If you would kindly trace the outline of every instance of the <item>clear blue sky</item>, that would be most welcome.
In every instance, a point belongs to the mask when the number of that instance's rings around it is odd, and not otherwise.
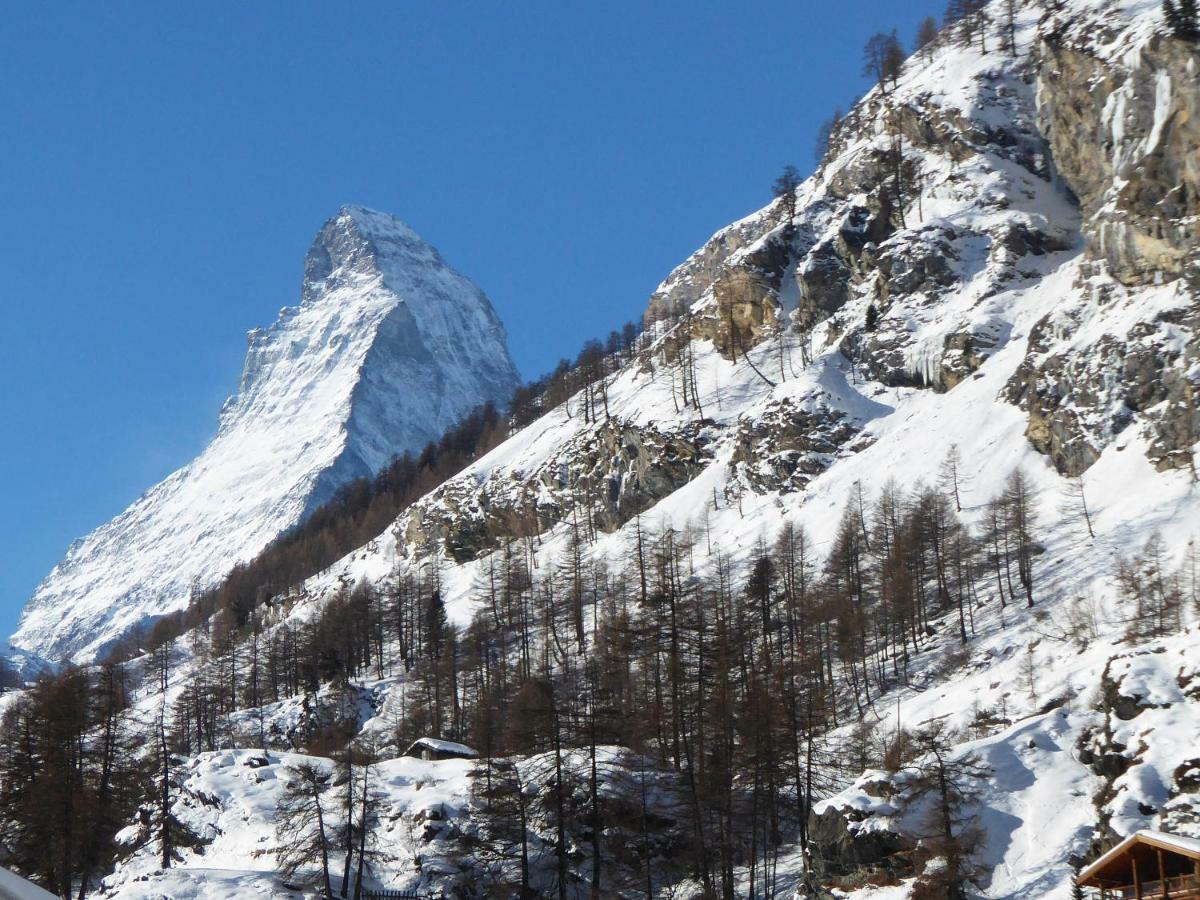
[[[112,517],[147,488],[193,456],[213,433],[221,402],[236,386],[248,329],[270,323],[280,307],[297,302],[303,254],[318,227],[345,201],[399,214],[488,292],[507,326],[514,358],[527,378],[640,312],[655,285],[716,229],[768,202],[770,183],[786,162],[810,171],[817,122],[862,91],[860,48],[871,30],[894,27],[908,40],[922,15],[940,12],[943,2],[887,0],[646,3],[454,2],[14,4],[0,31],[0,305],[0,638],[12,631],[22,603],[72,540]]]

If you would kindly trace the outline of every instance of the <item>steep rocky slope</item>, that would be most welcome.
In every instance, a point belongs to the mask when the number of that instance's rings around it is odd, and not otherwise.
[[[646,336],[633,360],[524,429],[406,510],[389,532],[309,581],[271,599],[264,629],[307,628],[351,584],[433,583],[452,621],[465,626],[494,598],[493,587],[516,557],[541,580],[537,600],[549,607],[556,572],[566,593],[574,570],[612,581],[649,534],[684,547],[681,581],[692,587],[714,571],[743,589],[752,559],[788,525],[805,528],[820,562],[833,551],[843,512],[885,491],[943,483],[949,456],[962,520],[984,534],[990,505],[1017,466],[1026,473],[1031,516],[1038,523],[1030,607],[983,574],[961,617],[943,609],[914,637],[912,657],[871,660],[888,671],[881,695],[832,697],[840,718],[822,740],[835,749],[804,854],[795,829],[777,835],[776,894],[900,898],[914,895],[925,808],[911,800],[914,761],[852,769],[852,750],[866,740],[941,723],[954,760],[974,756],[985,770],[963,809],[980,823],[972,891],[989,898],[1070,897],[1071,861],[1103,842],[1148,825],[1200,836],[1195,739],[1200,666],[1199,495],[1195,474],[1197,361],[1196,158],[1197,48],[1165,35],[1156,1],[1017,4],[1012,55],[992,30],[987,53],[945,34],[884,89],[875,87],[838,126],[820,169],[795,192],[717,234],[653,293]],[[131,855],[107,883],[110,897],[253,895],[273,888],[271,802],[282,754],[251,761],[246,753],[204,754],[188,762],[175,814],[208,836],[173,872],[156,869],[154,837],[135,823],[125,832]],[[390,860],[379,865],[381,883],[459,896],[488,862],[468,839],[488,826],[480,771],[463,763],[385,762]],[[422,684],[399,666],[369,682],[296,695],[265,708],[257,723],[276,754],[302,746],[343,705],[362,735],[396,750],[398,713]],[[663,896],[703,896],[679,865],[690,831],[676,793],[691,774],[608,749],[605,778],[627,786],[652,769],[656,846],[646,851],[619,829],[606,835],[609,885],[652,866]],[[1180,624],[1150,637],[1132,630],[1129,590],[1117,587],[1117,568],[1153,537],[1155,570],[1192,573],[1173,582]],[[147,685],[136,699],[146,716],[176,700],[197,668],[187,637],[177,644],[174,680],[166,698]],[[532,772],[525,795],[533,806],[553,797],[544,755],[514,761]],[[535,819],[534,882],[553,883],[549,824]],[[589,828],[569,833],[571,866],[587,862]],[[257,714],[247,711],[227,731],[252,735]],[[418,783],[440,807],[412,800]],[[740,860],[737,890],[747,892],[749,872]],[[992,4],[992,22],[1005,22],[1004,3]]]
[[[838,126],[820,170],[798,189],[794,219],[782,200],[722,231],[669,277],[650,299],[646,349],[606,384],[608,415],[584,422],[579,398],[555,410],[417,504],[374,551],[354,554],[341,568],[347,576],[376,576],[439,546],[466,572],[478,568],[500,541],[538,533],[552,544],[570,510],[588,511],[601,531],[620,534],[639,513],[683,527],[707,517],[713,530],[742,543],[786,517],[798,517],[822,535],[833,529],[827,502],[842,502],[856,480],[878,486],[885,471],[907,486],[933,481],[949,446],[958,446],[977,507],[1011,467],[1023,460],[1052,511],[1077,475],[1097,496],[1098,516],[1118,534],[1186,522],[1194,476],[1197,288],[1194,195],[1186,180],[1194,176],[1195,48],[1164,35],[1156,2],[1076,3],[1049,14],[1034,4],[1020,10],[1015,58],[993,44],[987,54],[945,39],[907,64],[895,89],[873,89]],[[1130,238],[1119,250],[1104,236],[1126,217],[1165,237],[1152,241]],[[1170,202],[1148,205],[1162,172],[1178,172],[1185,181]],[[1120,502],[1119,511],[1099,509],[1101,495]],[[1147,485],[1140,499],[1121,478]],[[1068,52],[1082,74],[1062,69]],[[1127,125],[1113,124],[1117,104]]]
[[[218,433],[198,458],[147,492],[117,518],[72,545],[64,558],[39,586],[23,614],[13,645],[53,660],[90,658],[133,626],[186,605],[192,586],[209,586],[296,523],[350,479],[373,474],[404,451],[417,451],[484,400],[505,404],[519,379],[507,351],[505,332],[483,291],[444,262],[437,252],[395,217],[347,205],[323,227],[306,256],[300,305],[283,309],[271,328],[252,331],[240,385],[221,412]]]
[[[910,60],[894,88],[873,90],[836,129],[828,157],[796,194],[794,217],[786,198],[722,231],[669,277],[650,300],[648,342],[640,357],[606,384],[606,418],[584,422],[581,399],[557,409],[414,506],[386,539],[353,555],[300,593],[301,611],[344,583],[421,571],[438,557],[440,583],[455,620],[469,622],[514,539],[544,569],[567,557],[580,521],[596,528],[586,557],[617,565],[644,529],[678,529],[697,572],[723,556],[738,565],[786,522],[807,526],[820,552],[830,548],[841,510],[860,490],[936,483],[950,447],[959,451],[963,516],[979,524],[1008,472],[1021,465],[1030,477],[1040,522],[1037,610],[1001,608],[986,589],[972,613],[973,641],[963,657],[950,640],[955,624],[947,619],[907,685],[879,699],[871,717],[881,731],[944,719],[959,734],[981,735],[954,752],[981,755],[993,774],[973,809],[987,828],[977,889],[985,897],[1068,897],[1071,860],[1098,842],[1148,826],[1198,833],[1189,762],[1195,727],[1196,614],[1181,638],[1129,644],[1113,567],[1157,532],[1172,566],[1193,556],[1200,508],[1195,475],[1198,293],[1196,240],[1197,48],[1163,34],[1157,2],[1082,2],[1049,11],[1035,4],[1018,8],[1015,55],[941,39],[924,58]],[[913,819],[905,820],[877,772],[820,809],[822,878],[848,886],[892,878],[895,887],[864,888],[863,895],[908,896],[904,849],[919,841]],[[1088,502],[1094,538],[1076,512],[1080,490]],[[1112,712],[1114,695],[1154,712]],[[1062,625],[1087,616],[1082,645]],[[1034,685],[1022,671],[1031,657],[1038,666]]]

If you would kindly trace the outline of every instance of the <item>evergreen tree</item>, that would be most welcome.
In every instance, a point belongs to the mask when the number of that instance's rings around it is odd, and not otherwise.
[[[1164,18],[1171,32],[1174,36],[1183,40],[1195,42],[1200,40],[1200,9],[1196,0],[1164,0],[1163,5]]]
[[[931,16],[926,16],[919,24],[913,48],[925,58],[929,59],[931,47],[938,37],[938,27],[935,19]]]
[[[797,199],[796,193],[801,183],[801,178],[798,169],[792,165],[787,165],[773,184],[772,191],[775,197],[783,200],[784,208],[786,212],[785,233],[789,241],[793,233]]]
[[[874,332],[877,328],[879,317],[879,311],[872,302],[867,308],[864,326],[865,331],[870,332]]]
[[[285,879],[294,880],[302,876],[319,877],[324,897],[332,896],[329,868],[329,856],[333,849],[329,819],[329,806],[326,797],[330,787],[332,773],[312,762],[302,762],[288,768],[277,805],[275,822],[276,838],[275,854],[278,870]],[[313,873],[312,867],[319,863],[319,873]]]
[[[868,39],[863,52],[863,74],[874,79],[885,92],[890,82],[894,88],[897,81],[904,62],[904,53],[894,28],[891,32],[877,32]]]

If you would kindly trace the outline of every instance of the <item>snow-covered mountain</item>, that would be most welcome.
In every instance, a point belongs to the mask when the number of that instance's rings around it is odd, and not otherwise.
[[[873,89],[838,126],[819,171],[788,197],[724,229],[674,272],[651,297],[643,351],[604,383],[604,412],[589,422],[578,394],[412,506],[390,532],[307,583],[278,615],[307,619],[344,585],[434,571],[451,617],[465,626],[488,600],[486,587],[511,566],[515,539],[532,572],[560,571],[584,522],[583,569],[610,573],[624,566],[642,534],[675,530],[691,572],[740,571],[789,524],[806,528],[817,556],[830,552],[845,509],[893,484],[904,491],[939,483],[954,447],[964,520],[982,531],[988,506],[1017,466],[1026,472],[1039,523],[1035,608],[1003,606],[985,577],[971,606],[971,640],[961,648],[954,615],[937,621],[905,679],[874,700],[867,718],[881,734],[940,720],[961,739],[954,753],[978,755],[992,772],[971,810],[987,828],[979,853],[979,897],[1070,897],[1071,861],[1096,843],[1152,826],[1200,836],[1194,781],[1200,614],[1195,573],[1200,501],[1196,478],[1200,365],[1197,223],[1200,210],[1198,49],[1166,35],[1154,0],[1073,0],[1063,4],[1015,4],[1012,54],[1005,47],[1005,6],[992,3],[988,51],[946,35],[907,63],[894,86]],[[909,897],[914,883],[895,874],[919,839],[891,775],[871,772],[818,808],[813,835],[829,896]],[[1161,568],[1192,567],[1178,635],[1140,642],[1129,637],[1130,601],[1114,584],[1119,561],[1135,557],[1152,537]],[[784,884],[799,884],[804,862],[793,846],[783,851]],[[397,883],[426,887],[450,876],[396,872]],[[854,740],[849,725],[834,740]]]
[[[839,124],[819,170],[794,192],[717,233],[653,292],[637,350],[407,509],[386,533],[271,602],[253,651],[319,632],[326,611],[349,609],[348,586],[376,585],[408,615],[435,591],[452,622],[484,626],[464,634],[454,690],[482,705],[479,683],[515,656],[518,630],[536,676],[577,686],[599,646],[648,693],[678,665],[699,709],[661,700],[679,730],[711,714],[733,733],[746,709],[718,709],[702,666],[715,666],[712,623],[748,594],[748,572],[789,525],[807,535],[801,568],[821,587],[829,697],[834,721],[821,733],[820,802],[805,823],[806,853],[795,820],[771,824],[773,895],[887,899],[943,895],[918,884],[924,812],[910,788],[916,756],[882,768],[880,744],[940,722],[953,760],[975,757],[984,773],[962,808],[984,828],[973,847],[972,897],[1068,899],[1073,860],[1145,826],[1199,837],[1200,497],[1196,472],[1200,378],[1200,152],[1200,50],[1165,33],[1158,0],[990,3],[984,41],[956,26],[906,62],[894,83],[872,89]],[[190,755],[171,814],[201,836],[164,872],[148,809],[119,835],[125,855],[103,892],[119,898],[256,896],[276,889],[274,811],[288,765],[336,720],[391,757],[406,744],[413,707],[430,703],[429,658],[401,662],[391,624],[369,639],[382,649],[369,673],[224,715],[219,747]],[[595,846],[609,887],[629,878],[628,896],[706,897],[684,849],[706,818],[689,810],[695,769],[667,761],[662,715],[649,756],[603,748],[596,781],[612,811],[600,837],[583,812],[565,834],[550,804],[588,796],[586,753],[565,752],[567,791],[540,751],[515,758],[534,885],[555,885],[555,842],[569,846],[570,896],[586,896]],[[379,766],[385,854],[372,874],[380,884],[452,897],[504,865],[479,847],[490,823],[481,772],[462,762],[389,759]],[[933,486],[978,541],[958,580],[962,606],[940,599],[931,560],[903,561],[892,575],[879,538]],[[150,679],[135,690],[134,710],[148,722],[208,681],[221,685],[251,650],[206,660],[189,634],[174,643],[169,686]],[[986,536],[1011,473],[1019,468],[1036,541],[1029,553],[1030,595],[1003,580]],[[866,586],[839,595],[838,533],[869,539]],[[932,610],[927,620],[886,618],[884,579],[910,580]],[[728,896],[750,896],[758,831],[734,852]],[[1175,620],[1146,631],[1137,625],[1142,595],[1158,591]],[[685,651],[666,660],[665,607],[680,605]],[[592,631],[625,615],[637,623],[607,645]],[[770,660],[775,626],[765,616],[753,655]],[[731,792],[754,789],[767,767],[733,773]],[[763,692],[775,696],[806,677],[785,672]],[[795,596],[778,571],[768,593]]]
[[[191,587],[212,585],[238,563],[248,560],[353,478],[372,475],[403,451],[418,451],[477,405],[489,400],[503,406],[518,382],[503,327],[482,290],[446,264],[437,251],[397,218],[357,206],[345,206],[320,230],[305,259],[301,303],[282,310],[271,328],[252,330],[240,386],[221,411],[218,432],[199,457],[151,489],[115,519],[75,543],[37,589],[22,616],[12,644],[52,660],[89,659],[133,626],[186,605]]]
[[[1198,265],[1200,102],[1196,46],[1165,36],[1157,0],[1074,0],[1049,13],[1038,3],[1016,6],[1014,56],[991,33],[988,53],[945,36],[906,63],[895,87],[872,89],[839,124],[821,167],[796,191],[794,216],[786,197],[722,230],[671,274],[650,297],[644,351],[605,383],[605,412],[588,421],[579,395],[531,425],[402,514],[389,539],[371,543],[307,586],[318,592],[347,579],[378,580],[399,565],[420,566],[432,545],[448,558],[449,606],[465,624],[476,607],[471,592],[506,540],[538,533],[537,552],[552,558],[574,508],[601,530],[591,553],[618,555],[629,543],[634,518],[710,532],[705,551],[743,556],[787,521],[803,522],[824,546],[855,486],[934,484],[950,447],[956,447],[971,495],[963,513],[976,516],[1014,466],[1026,467],[1052,527],[1064,526],[1063,549],[1078,538],[1060,507],[1082,486],[1099,530],[1091,547],[1072,552],[1072,591],[1086,584],[1088,553],[1107,578],[1114,550],[1132,551],[1157,528],[1180,555],[1200,520],[1195,471],[1200,409],[1193,399],[1200,376]]]

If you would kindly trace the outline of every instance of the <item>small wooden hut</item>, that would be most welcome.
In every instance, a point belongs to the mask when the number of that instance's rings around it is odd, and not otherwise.
[[[1156,831],[1142,830],[1125,839],[1082,871],[1077,880],[1079,885],[1092,891],[1092,896],[1109,900],[1200,900],[1200,839],[1188,838]]]
[[[478,757],[477,751],[463,744],[435,738],[423,737],[413,742],[403,755],[407,757],[414,757],[426,760],[464,759],[474,759]]]

